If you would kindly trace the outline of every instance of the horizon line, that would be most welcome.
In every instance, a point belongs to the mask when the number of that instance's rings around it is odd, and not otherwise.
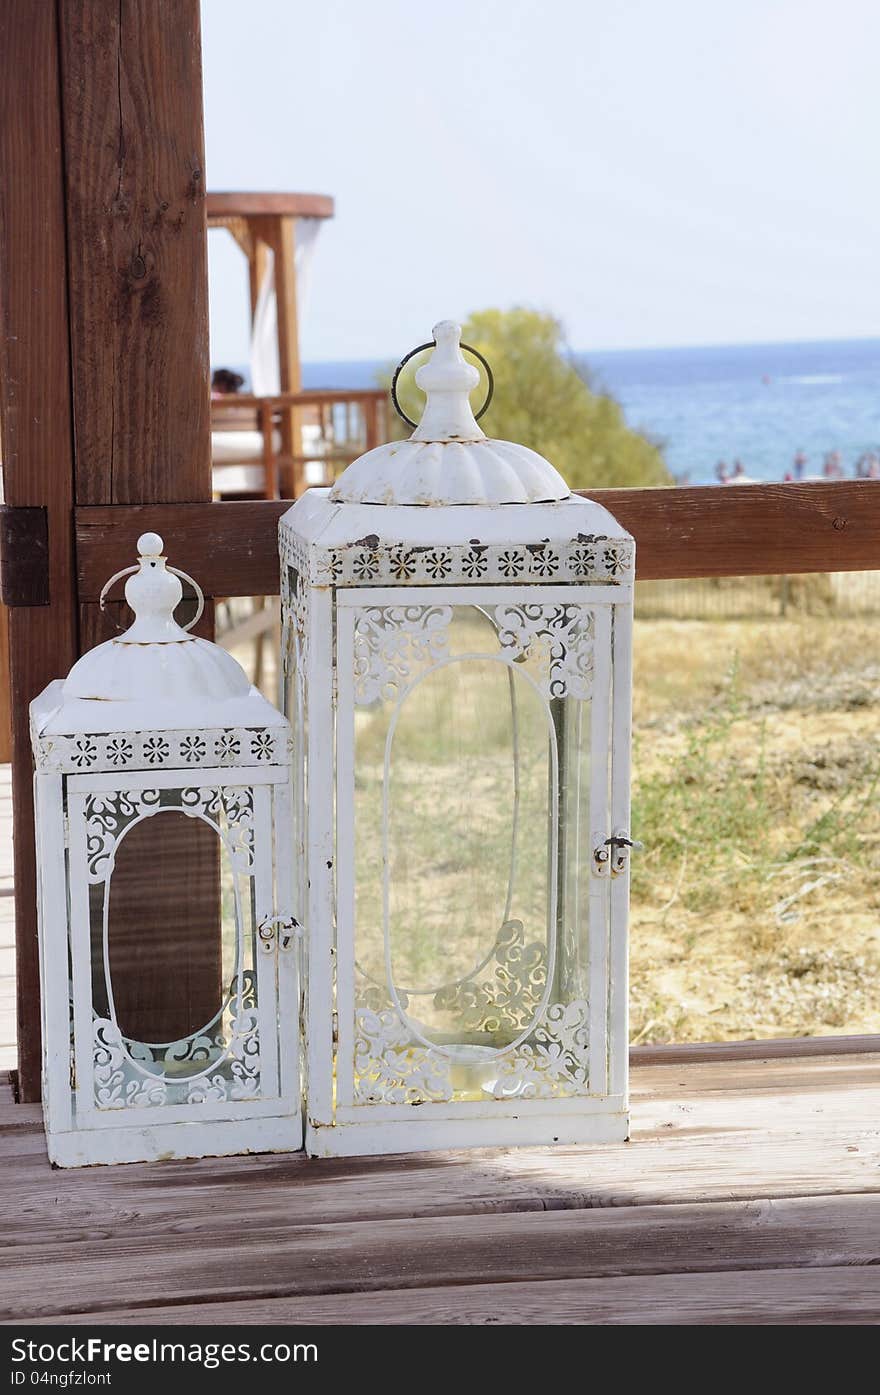
[[[590,348],[573,348],[569,351],[575,355],[604,354],[622,354],[660,352],[682,352],[698,350],[713,351],[737,348],[772,348],[862,343],[880,343],[880,335],[852,335],[798,339],[738,340],[673,344],[648,344],[611,347],[597,346]],[[302,364],[349,363],[375,364],[381,362],[393,363],[396,359],[394,354],[376,354],[372,356],[364,356],[340,358],[314,357],[303,357]]]

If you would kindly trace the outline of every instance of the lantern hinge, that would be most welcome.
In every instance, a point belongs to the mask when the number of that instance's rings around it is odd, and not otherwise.
[[[628,868],[631,850],[641,851],[644,845],[640,842],[631,839],[627,831],[617,828],[610,837],[603,838],[601,834],[594,834],[593,869],[596,876],[615,878],[623,874]]]
[[[63,816],[63,846],[68,849],[70,845],[70,825],[69,814],[65,812]]]
[[[48,512],[46,507],[18,507],[0,504],[0,599],[6,607],[48,606],[50,602],[49,573]]]
[[[292,916],[287,917],[275,914],[264,918],[260,923],[258,929],[258,934],[263,950],[267,953],[271,952],[276,943],[282,951],[289,950],[302,935],[302,928],[298,921]]]

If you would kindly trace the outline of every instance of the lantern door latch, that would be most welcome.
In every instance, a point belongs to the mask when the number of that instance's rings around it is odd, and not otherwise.
[[[615,878],[625,872],[629,864],[631,851],[642,851],[644,845],[640,842],[631,839],[627,831],[619,829],[614,831],[610,837],[604,838],[599,834],[594,837],[593,863],[594,875]]]
[[[290,949],[298,938],[302,937],[302,927],[294,917],[288,917],[276,915],[266,917],[259,923],[258,934],[263,949],[266,953],[271,953],[276,943],[282,951]]]

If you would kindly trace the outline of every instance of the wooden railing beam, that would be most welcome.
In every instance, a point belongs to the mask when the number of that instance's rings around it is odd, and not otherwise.
[[[841,482],[824,484],[595,491],[590,496],[605,505],[637,538],[637,575],[645,580],[880,569],[880,487],[876,482]],[[129,562],[136,537],[147,528],[160,532],[173,556],[183,560],[209,596],[278,594],[277,522],[291,502],[278,501],[83,507],[76,510],[78,580],[81,600],[96,600],[107,577]]]

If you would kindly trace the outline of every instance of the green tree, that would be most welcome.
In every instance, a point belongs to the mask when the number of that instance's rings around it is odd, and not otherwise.
[[[627,425],[620,404],[610,395],[592,389],[587,371],[574,361],[566,345],[561,324],[552,316],[519,307],[505,311],[490,309],[471,314],[463,328],[463,341],[477,348],[490,361],[495,379],[495,393],[489,410],[480,423],[489,436],[527,444],[550,460],[574,489],[664,485],[672,483],[658,444]],[[424,400],[407,372],[400,383],[402,407],[414,420],[418,420]],[[473,403],[484,400],[485,383],[474,393]]]

